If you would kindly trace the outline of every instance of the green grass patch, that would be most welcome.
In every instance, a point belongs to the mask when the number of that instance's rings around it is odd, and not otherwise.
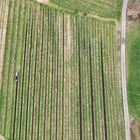
[[[134,28],[129,30],[127,34],[127,66],[127,84],[128,94],[129,110],[131,115],[136,118],[140,120],[140,103],[139,105],[140,99],[140,85],[139,87],[140,79],[140,47],[140,25],[136,25]]]

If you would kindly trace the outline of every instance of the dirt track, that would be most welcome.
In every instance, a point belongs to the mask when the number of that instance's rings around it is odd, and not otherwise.
[[[5,140],[5,138],[4,137],[0,135],[0,140]]]
[[[122,86],[123,102],[124,114],[125,126],[125,130],[126,140],[131,140],[130,135],[130,128],[129,119],[128,104],[127,97],[126,82],[126,72],[125,57],[125,46],[126,30],[126,12],[128,0],[124,0],[123,2],[122,13],[121,33],[121,65],[122,81]]]

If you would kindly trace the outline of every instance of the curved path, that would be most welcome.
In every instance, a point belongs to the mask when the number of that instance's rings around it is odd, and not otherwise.
[[[121,29],[121,66],[122,80],[122,84],[123,100],[124,115],[125,123],[125,130],[126,140],[131,140],[130,133],[130,126],[129,119],[128,104],[127,97],[126,82],[126,74],[125,59],[125,45],[126,29],[126,12],[128,1],[129,0],[123,0],[122,14]]]

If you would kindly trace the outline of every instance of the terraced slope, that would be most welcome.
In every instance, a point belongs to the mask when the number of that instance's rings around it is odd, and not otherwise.
[[[21,140],[37,140],[41,139],[46,140],[51,139],[92,140],[90,139],[103,140],[112,140],[125,139],[121,89],[120,83],[119,62],[119,51],[116,45],[116,28],[115,23],[102,21],[90,18],[72,15],[64,12],[41,5],[29,0],[11,0],[9,4],[9,14],[6,38],[4,61],[2,77],[2,83],[0,93],[0,133],[8,139]],[[16,82],[15,75],[18,70],[19,74]]]

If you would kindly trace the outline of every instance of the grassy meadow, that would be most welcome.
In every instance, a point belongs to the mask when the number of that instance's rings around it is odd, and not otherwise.
[[[128,28],[127,37],[127,46],[126,50],[127,56],[127,83],[128,97],[129,107],[130,115],[136,118],[136,119],[140,120],[140,24],[136,24],[132,29],[130,28]]]

